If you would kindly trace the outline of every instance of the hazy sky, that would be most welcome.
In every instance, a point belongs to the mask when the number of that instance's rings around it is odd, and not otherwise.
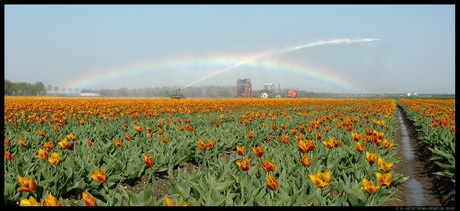
[[[281,86],[316,92],[373,93],[404,93],[408,91],[422,93],[455,93],[455,5],[248,5],[29,5],[5,5],[5,32],[4,75],[9,81],[34,83],[40,81],[47,85],[70,88],[102,88],[117,89],[122,87],[139,88],[168,86],[235,85],[238,78],[251,78],[254,89],[261,89],[264,82],[272,82]]]

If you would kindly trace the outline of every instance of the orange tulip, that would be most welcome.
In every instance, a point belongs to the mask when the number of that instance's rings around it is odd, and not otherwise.
[[[140,133],[142,133],[142,131],[143,131],[141,126],[134,126],[134,129]]]
[[[330,141],[323,141],[323,142],[326,146],[326,147],[330,149],[335,146],[335,139],[331,137],[329,140]]]
[[[362,133],[356,133],[352,132],[352,139],[356,141],[359,141],[362,137]]]
[[[212,149],[216,146],[215,145],[214,143],[210,138],[207,145]]]
[[[250,168],[247,156],[244,161],[235,161],[238,166],[241,170],[245,171],[249,170],[249,166]]]
[[[38,132],[40,136],[41,136],[45,137],[46,135],[47,134],[43,131],[41,131],[39,130]]]
[[[305,141],[307,149],[307,151],[313,151],[316,147],[315,148],[315,144],[314,140],[308,140],[306,141]]]
[[[378,167],[381,171],[385,172],[386,171],[393,166],[393,163],[387,163],[385,160],[380,157],[378,159]]]
[[[330,171],[323,173],[319,171],[318,171],[316,175],[315,174],[309,175],[313,183],[314,184],[319,188],[321,189],[325,187],[329,184],[330,180]]]
[[[91,140],[89,140],[88,139],[87,144],[90,148],[92,145],[92,144]]]
[[[65,139],[61,139],[63,140],[57,143],[63,148],[66,149],[70,148],[70,145],[66,138],[63,138]]]
[[[283,134],[282,134],[280,138],[281,141],[286,144],[287,143],[289,143],[287,142],[291,139],[287,137]]]
[[[267,178],[266,183],[267,187],[274,191],[276,191],[279,183],[279,181],[278,181],[269,173],[268,177]]]
[[[165,206],[175,206],[175,205],[169,197],[165,196]],[[189,203],[186,203],[178,205],[179,206],[185,206],[189,205]]]
[[[252,147],[253,151],[256,155],[256,156],[261,157],[264,153],[263,146],[261,145],[257,147]]]
[[[26,199],[21,199],[20,204],[20,206],[42,206],[42,204],[38,202],[31,196],[30,196],[28,200]]]
[[[322,135],[320,131],[319,133],[317,133],[315,134],[317,139],[320,140],[322,139]]]
[[[94,172],[91,176],[94,180],[98,182],[105,183],[107,179],[107,176],[103,170],[101,166],[99,170],[94,170]]]
[[[69,140],[73,141],[76,141],[76,138],[72,133],[66,136]]]
[[[292,134],[292,135],[296,135],[297,133],[297,132],[296,128],[294,128],[290,129],[290,130]]]
[[[387,149],[393,146],[394,144],[390,142],[386,139],[384,139],[383,144],[386,149]]]
[[[301,140],[300,140],[298,144],[298,147],[299,151],[303,152],[301,153],[306,153],[308,149],[306,144],[305,141]]]
[[[382,186],[389,186],[391,184],[392,178],[392,173],[390,172],[391,173],[382,174],[377,172],[376,174],[378,179],[379,184]]]
[[[160,140],[165,143],[167,142],[167,138],[165,137],[160,137]]]
[[[207,146],[207,145],[201,138],[199,142],[196,146],[197,146],[203,151],[205,151]]]
[[[122,144],[122,140],[121,139],[119,140],[114,140],[114,143],[119,147],[120,147],[124,144]]]
[[[125,137],[125,138],[127,141],[131,141],[132,139],[131,135],[126,134]]]
[[[146,164],[148,167],[152,167],[154,163],[153,162],[153,156],[152,158],[147,156],[148,155],[144,155],[144,160]]]
[[[48,154],[45,152],[47,151],[45,151],[40,148],[39,147],[39,151],[37,156],[36,157],[36,158],[40,158],[46,161],[48,158]]]
[[[50,142],[44,142],[43,147],[45,150],[49,152],[49,151],[53,149],[53,144]]]
[[[12,157],[10,153],[5,150],[4,155],[6,159],[7,161],[8,159],[8,161],[12,159]]]
[[[363,151],[365,147],[365,145],[360,142],[357,142],[356,147],[356,148],[359,152],[363,152]]]
[[[253,137],[253,135],[252,131],[248,131],[250,132],[244,134],[250,139],[254,138]]]
[[[55,152],[53,152],[49,158],[48,161],[55,165],[59,165],[61,161],[61,159],[57,153]]]
[[[86,206],[97,206],[96,202],[96,198],[93,198],[92,196],[88,194],[83,192],[82,194],[82,198]]]
[[[18,140],[21,146],[22,145],[24,148],[25,146],[26,148],[27,144],[24,140]]]
[[[313,159],[309,159],[308,155],[306,154],[305,153],[301,160],[302,165],[307,168],[310,166]]]
[[[368,160],[369,164],[374,164],[376,162],[377,158],[377,153],[371,153],[367,151],[366,154],[366,159]]]
[[[374,185],[372,181],[370,181],[365,178],[363,180],[361,189],[363,189],[366,193],[370,194],[374,192],[374,191],[380,187],[381,186],[375,185]]]
[[[265,158],[265,163],[263,164],[259,164],[259,166],[261,166],[264,170],[265,172],[274,171],[275,169],[275,164],[271,162],[270,162],[266,159]]]
[[[241,146],[236,146],[238,154],[240,155],[244,155],[244,146],[239,147]]]
[[[62,206],[61,202],[54,197],[50,192],[47,197],[44,198],[43,206]]]
[[[24,191],[32,193],[36,191],[37,187],[36,183],[32,180],[32,177],[31,177],[28,179],[25,178],[20,176],[17,176],[18,179],[21,184],[21,186],[17,188],[17,191]]]

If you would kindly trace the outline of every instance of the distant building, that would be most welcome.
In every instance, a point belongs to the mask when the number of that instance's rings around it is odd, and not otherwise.
[[[411,96],[415,97],[419,95],[418,94],[417,92],[408,92],[407,91],[406,96],[410,97]]]
[[[95,97],[100,96],[99,92],[91,90],[82,90],[81,92],[81,96],[88,97]]]

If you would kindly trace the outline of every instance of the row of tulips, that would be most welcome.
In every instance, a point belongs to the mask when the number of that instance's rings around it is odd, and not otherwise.
[[[361,99],[255,99],[221,100],[195,99],[174,100],[166,99],[37,98],[5,97],[5,156],[4,167],[5,203],[40,204],[37,200],[46,200],[44,196],[56,196],[61,204],[68,205],[75,203],[82,205],[162,205],[166,204],[199,205],[381,205],[390,200],[395,188],[408,178],[391,171],[391,166],[399,161],[394,139],[398,124],[395,118],[395,100]],[[167,197],[157,199],[155,174],[162,171],[171,176],[178,165],[194,160],[203,164],[203,168],[195,170],[191,174],[179,171],[177,178],[169,180],[170,189]],[[119,184],[126,180],[133,180],[147,174],[150,181],[138,195],[126,190]],[[37,185],[34,192],[22,191],[19,178],[29,178]],[[252,153],[248,153],[243,149],[252,149]]]
[[[444,171],[433,173],[438,175],[450,178],[455,185],[455,99],[442,100],[440,99],[400,99],[398,104],[400,105],[408,118],[416,128],[420,135],[420,140],[424,142],[433,155],[430,159],[435,161]]]

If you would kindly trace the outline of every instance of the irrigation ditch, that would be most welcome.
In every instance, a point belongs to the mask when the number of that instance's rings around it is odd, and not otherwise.
[[[396,134],[396,143],[399,144],[398,154],[401,159],[394,167],[394,172],[401,173],[405,176],[409,176],[409,179],[402,185],[397,188],[393,197],[401,200],[396,200],[388,202],[385,206],[444,206],[455,207],[455,186],[449,179],[432,174],[442,169],[433,161],[429,161],[432,154],[428,148],[421,140],[421,134],[416,129],[412,121],[410,121],[397,103],[397,109],[400,126]]]

